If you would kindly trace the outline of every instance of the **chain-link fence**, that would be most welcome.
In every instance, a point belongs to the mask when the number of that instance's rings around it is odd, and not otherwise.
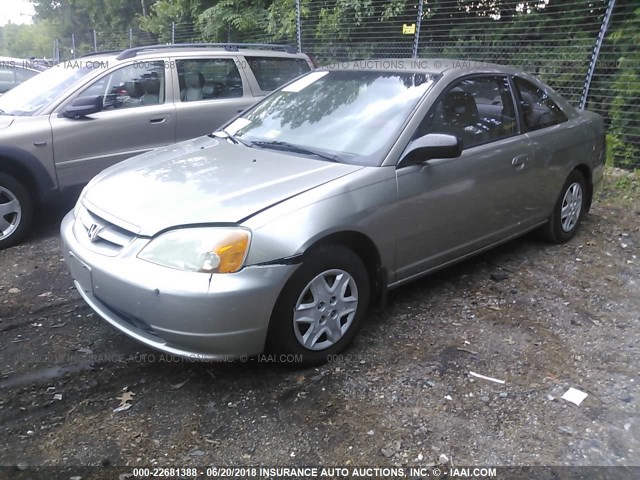
[[[288,43],[312,55],[318,65],[345,60],[400,57],[438,58],[445,57],[477,62],[492,62],[517,66],[538,76],[577,106],[592,109],[605,117],[609,130],[610,161],[615,165],[630,168],[640,168],[640,5],[634,0],[480,0],[472,2],[460,0],[288,0],[277,10],[271,10],[262,17],[254,20],[251,28],[236,29],[231,23],[224,25],[202,22],[195,24],[170,24],[153,33],[137,30],[108,35],[93,31],[81,32],[71,38],[57,39],[55,45],[60,59],[74,58],[86,53],[159,43],[178,43],[210,41]]]
[[[490,62],[517,66],[538,76],[578,107],[594,110],[606,118],[609,129],[610,161],[616,165],[629,168],[640,168],[640,5],[636,2],[620,0],[551,0],[511,2],[480,1],[464,2],[453,0],[397,2],[384,0],[371,0],[367,2],[327,2],[312,0],[303,4],[300,17],[303,50],[316,56],[320,63],[338,60],[391,57],[452,58],[475,62]]]

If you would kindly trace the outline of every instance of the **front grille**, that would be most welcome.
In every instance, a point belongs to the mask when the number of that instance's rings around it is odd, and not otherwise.
[[[105,255],[114,256],[133,241],[135,237],[133,233],[105,220],[101,217],[90,211],[86,207],[81,206],[76,219],[74,227],[76,238],[92,250]]]

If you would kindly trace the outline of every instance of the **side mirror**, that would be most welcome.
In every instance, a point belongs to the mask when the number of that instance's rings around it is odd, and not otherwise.
[[[103,109],[103,96],[88,96],[86,97],[80,97],[75,99],[71,104],[66,106],[62,113],[62,116],[73,119],[78,119],[99,112]]]
[[[426,162],[431,159],[442,158],[456,158],[460,156],[462,151],[462,144],[455,135],[431,133],[418,138],[410,142],[404,152],[398,165],[399,167]]]

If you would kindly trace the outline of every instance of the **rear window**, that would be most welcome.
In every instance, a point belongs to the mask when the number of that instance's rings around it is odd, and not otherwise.
[[[305,59],[296,59],[272,57],[245,57],[248,64],[252,70],[261,90],[266,91],[271,91],[276,89],[296,77],[310,71],[310,67]]]

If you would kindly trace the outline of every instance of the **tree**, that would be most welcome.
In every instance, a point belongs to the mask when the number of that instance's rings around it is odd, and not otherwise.
[[[617,58],[617,72],[611,88],[613,96],[609,113],[611,124],[610,130],[612,135],[610,137],[612,158],[613,164],[623,167],[638,167],[640,155],[640,74],[638,68],[640,61],[640,8],[636,8],[621,17],[624,19],[617,27],[615,26],[609,38],[613,44]]]
[[[31,24],[22,24],[18,25],[10,23],[0,27],[0,55],[22,58],[36,57],[41,58],[51,58],[53,54],[52,29],[50,24],[46,22]]]
[[[122,46],[127,42],[127,31],[131,28],[137,28],[140,16],[154,4],[155,0],[141,0],[141,2],[126,0],[32,0],[35,11],[35,23],[46,22],[50,25],[52,37],[61,39],[64,45],[71,45],[70,38],[74,36],[78,53],[92,51],[94,42],[93,33],[95,31],[106,40],[107,48]]]
[[[264,39],[268,35],[267,28],[269,21],[269,6],[272,2],[265,0],[219,0],[215,5],[207,9],[199,15],[197,22],[205,39],[212,41],[256,42]]]
[[[204,0],[157,0],[150,6],[148,15],[140,15],[137,19],[141,29],[159,35],[160,41],[167,42],[171,40],[171,30],[173,22],[179,25],[194,25],[200,15],[212,1]]]

